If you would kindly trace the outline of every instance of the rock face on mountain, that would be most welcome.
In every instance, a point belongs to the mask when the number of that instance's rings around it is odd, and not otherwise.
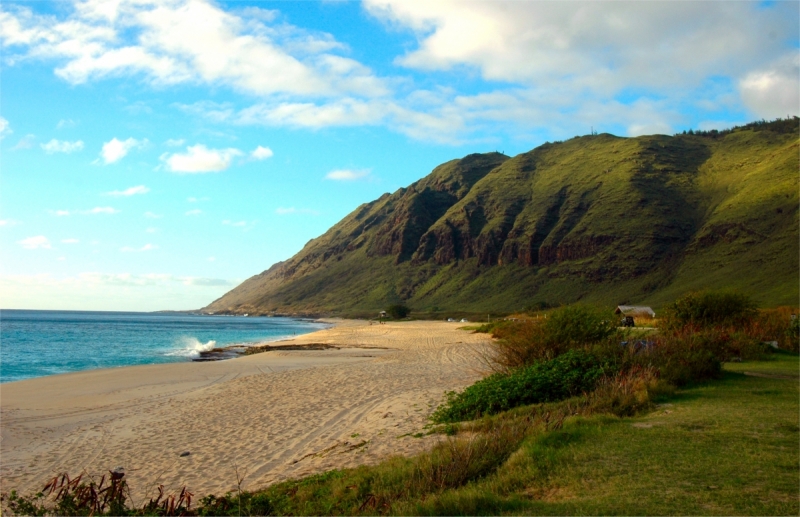
[[[645,302],[657,305],[691,290],[730,287],[749,293],[766,306],[798,303],[800,240],[798,221],[798,119],[764,122],[722,132],[630,138],[599,134],[541,146],[513,158],[498,153],[476,154],[442,164],[416,183],[359,207],[323,235],[309,242],[297,255],[253,277],[205,308],[203,312],[352,314],[379,309],[388,303],[404,302],[416,310],[513,311],[535,304],[569,303],[578,300],[607,303]]]

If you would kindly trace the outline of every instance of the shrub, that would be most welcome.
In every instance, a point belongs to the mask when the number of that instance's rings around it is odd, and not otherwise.
[[[561,307],[550,313],[546,319],[516,321],[496,328],[493,335],[498,338],[497,353],[494,359],[497,365],[507,371],[543,360],[551,359],[569,350],[605,341],[617,332],[612,316],[596,308],[579,305]]]
[[[755,318],[745,326],[744,331],[750,337],[760,342],[776,341],[781,349],[796,352],[800,351],[800,318],[796,317],[799,309],[790,307],[780,307],[773,309],[760,310]]]
[[[657,368],[661,379],[676,386],[683,386],[693,382],[713,379],[721,377],[721,356],[726,356],[731,352],[726,347],[729,338],[727,334],[720,335],[713,331],[696,332],[688,326],[678,331],[654,338],[646,352],[638,356],[639,361]]]
[[[440,423],[461,421],[498,413],[521,405],[560,400],[579,393],[593,389],[599,378],[610,372],[611,367],[601,363],[594,354],[580,350],[572,350],[553,359],[515,370],[508,374],[498,373],[490,376],[468,387],[460,393],[448,392],[446,402],[436,410],[431,417],[434,422]]]
[[[395,304],[390,306],[386,310],[387,314],[391,317],[395,319],[401,319],[406,317],[410,314],[411,310],[407,306],[400,304]]]
[[[707,327],[717,325],[744,325],[750,322],[757,314],[755,303],[746,294],[731,292],[702,292],[698,293],[692,293],[678,300],[666,308],[664,322],[665,329],[678,328],[688,325],[695,325],[701,327]]]

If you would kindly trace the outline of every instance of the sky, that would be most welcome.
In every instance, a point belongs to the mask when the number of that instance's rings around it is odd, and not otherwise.
[[[0,11],[0,308],[104,310],[184,310],[201,308],[250,277],[291,256],[361,204],[415,182],[443,162],[477,152],[501,151],[512,157],[544,143],[597,131],[623,136],[671,134],[689,129],[719,129],[756,120],[800,114],[800,2],[572,1],[408,0],[233,2],[201,0],[71,0],[18,2],[5,0]]]

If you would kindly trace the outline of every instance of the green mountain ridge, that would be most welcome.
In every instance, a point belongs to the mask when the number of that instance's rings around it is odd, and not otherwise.
[[[348,314],[371,312],[400,301],[419,311],[513,312],[535,304],[590,303],[646,303],[657,307],[691,290],[732,288],[748,293],[764,306],[797,304],[800,297],[800,240],[798,174],[800,168],[798,118],[790,119],[756,123],[722,132],[626,138],[605,134],[585,136],[558,143],[548,143],[512,158],[498,153],[474,154],[442,164],[421,180],[357,208],[320,237],[312,240],[296,255],[247,280],[205,308],[201,312],[229,313]]]

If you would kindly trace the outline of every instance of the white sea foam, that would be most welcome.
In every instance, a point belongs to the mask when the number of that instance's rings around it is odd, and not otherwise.
[[[205,343],[200,342],[196,337],[182,337],[175,343],[182,346],[183,348],[165,354],[171,356],[195,357],[199,357],[201,352],[206,352],[212,350],[216,345],[216,340],[210,340]]]

